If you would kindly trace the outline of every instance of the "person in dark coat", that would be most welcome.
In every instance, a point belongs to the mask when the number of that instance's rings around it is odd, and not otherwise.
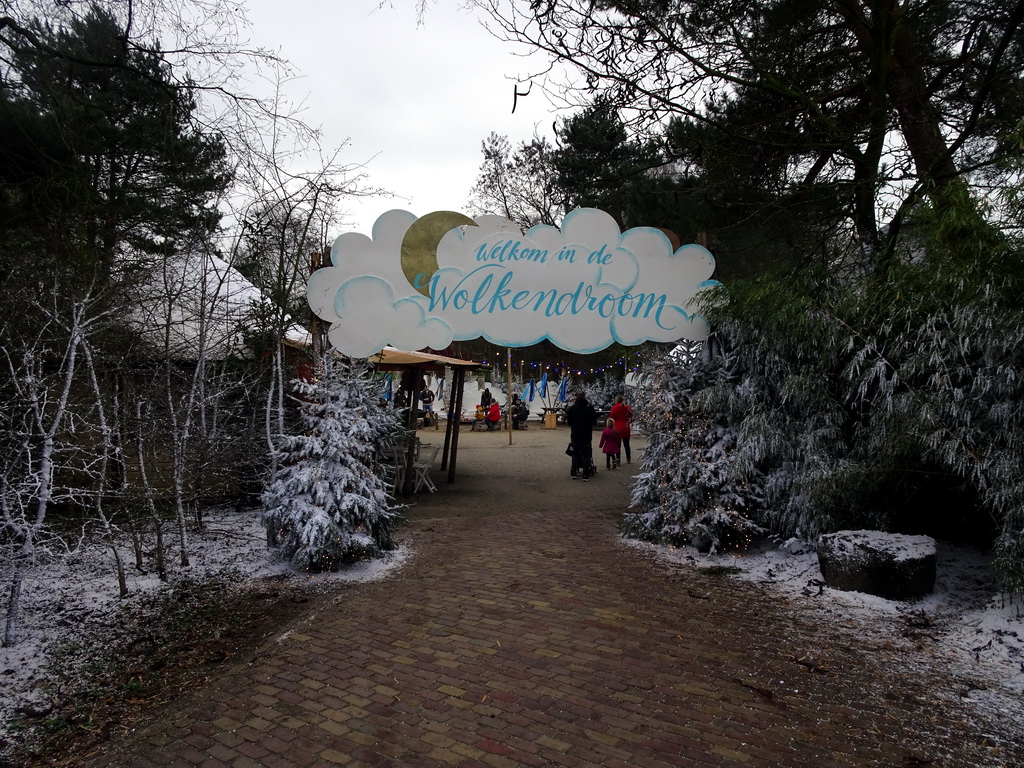
[[[589,480],[593,464],[592,455],[592,448],[593,430],[598,420],[596,411],[586,398],[585,394],[581,392],[575,396],[575,403],[566,410],[566,420],[570,428],[570,439],[573,451],[570,475],[573,480],[582,475],[583,480]]]
[[[514,430],[525,429],[526,422],[529,417],[529,409],[525,403],[517,396],[513,396],[512,417],[512,426]]]

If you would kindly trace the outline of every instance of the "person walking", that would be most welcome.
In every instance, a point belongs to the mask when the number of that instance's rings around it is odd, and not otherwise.
[[[574,480],[580,475],[584,481],[590,480],[593,464],[592,451],[592,441],[593,429],[597,422],[597,414],[592,405],[588,402],[584,393],[580,392],[575,395],[574,404],[566,410],[566,420],[570,428],[570,439],[572,447],[572,462],[570,476]]]
[[[614,404],[609,414],[610,418],[613,422],[615,431],[619,438],[621,446],[625,453],[626,459],[626,464],[631,463],[631,450],[630,446],[631,424],[634,415],[632,410],[624,401],[623,395],[617,396]]]
[[[599,442],[599,446],[606,457],[606,469],[611,470],[617,468],[621,462],[620,453],[620,439],[615,430],[613,421],[609,419],[605,428],[602,432]]]
[[[425,384],[420,394],[420,402],[423,408],[424,414],[424,426],[433,423],[436,427],[433,404],[435,397],[433,392]]]

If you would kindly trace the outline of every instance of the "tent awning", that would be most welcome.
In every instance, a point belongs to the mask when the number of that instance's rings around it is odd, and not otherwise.
[[[414,377],[412,383],[412,405],[417,405],[419,386],[418,381],[424,371],[443,372],[446,367],[452,367],[454,381],[449,389],[452,399],[446,426],[441,469],[448,468],[448,483],[454,482],[457,457],[460,419],[452,416],[461,413],[463,385],[466,372],[473,368],[482,367],[482,363],[459,359],[431,353],[399,350],[393,347],[387,347],[367,359],[380,371],[410,371]],[[407,474],[403,493],[408,496],[412,491],[412,475]],[[415,430],[416,406],[409,409],[409,427]],[[410,446],[410,466],[412,450]]]
[[[380,370],[401,370],[413,367],[420,367],[425,370],[442,371],[447,366],[454,368],[471,368],[482,367],[482,363],[475,361],[469,361],[431,353],[401,350],[391,347],[386,347],[380,352],[370,356],[368,361]]]

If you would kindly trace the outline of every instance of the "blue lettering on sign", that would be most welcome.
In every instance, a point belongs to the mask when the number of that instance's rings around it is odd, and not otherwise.
[[[515,312],[543,312],[546,317],[593,314],[606,319],[614,316],[653,319],[660,329],[669,330],[675,329],[662,323],[662,314],[669,305],[667,294],[622,294],[580,281],[572,291],[561,291],[554,289],[513,289],[514,272],[496,265],[485,265],[472,270],[452,286],[440,284],[440,272],[436,273],[430,283],[430,311],[467,310],[473,315]]]
[[[475,258],[477,262],[492,261],[502,263],[512,261],[529,261],[537,263],[545,263],[548,256],[548,250],[529,248],[522,248],[522,241],[515,241],[511,240],[505,241],[499,240],[495,244],[481,243],[476,252]]]
[[[597,251],[591,252],[588,256],[587,263],[605,265],[609,264],[612,256],[612,253],[606,253],[607,244],[602,244],[601,248]]]
[[[512,300],[511,305],[513,309],[520,310],[524,309],[528,305],[531,298],[531,292],[529,291],[523,290],[516,293]]]
[[[505,304],[505,298],[512,293],[511,289],[507,288],[508,283],[513,279],[513,272],[507,272],[500,281],[489,304],[490,308],[489,311],[492,315],[499,306],[501,311],[507,311],[509,307]]]
[[[492,274],[486,274],[483,278],[474,295],[471,304],[471,310],[472,314],[479,314],[483,312],[488,300],[487,297],[493,276]]]
[[[547,291],[537,291],[535,295],[536,301],[533,307],[534,311],[540,311],[543,304],[547,299],[547,308],[544,310],[545,316],[550,317],[555,314],[553,307],[557,299],[557,292],[554,288]]]

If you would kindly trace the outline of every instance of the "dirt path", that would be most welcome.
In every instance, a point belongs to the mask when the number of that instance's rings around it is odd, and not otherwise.
[[[662,564],[619,542],[615,524],[629,500],[627,483],[641,446],[634,446],[634,463],[584,482],[568,479],[567,431],[531,428],[508,441],[508,433],[462,433],[455,485],[437,473],[439,494],[417,497],[400,536],[411,554],[402,569],[380,582],[346,585],[258,653],[163,712],[158,722],[115,745],[91,766],[528,766],[651,768],[658,766],[992,766],[1021,764],[1021,755],[992,751],[969,716],[947,700],[937,707],[931,681],[908,677],[870,642],[852,643],[834,637],[754,586]],[[441,441],[444,433],[424,430],[422,439]]]

